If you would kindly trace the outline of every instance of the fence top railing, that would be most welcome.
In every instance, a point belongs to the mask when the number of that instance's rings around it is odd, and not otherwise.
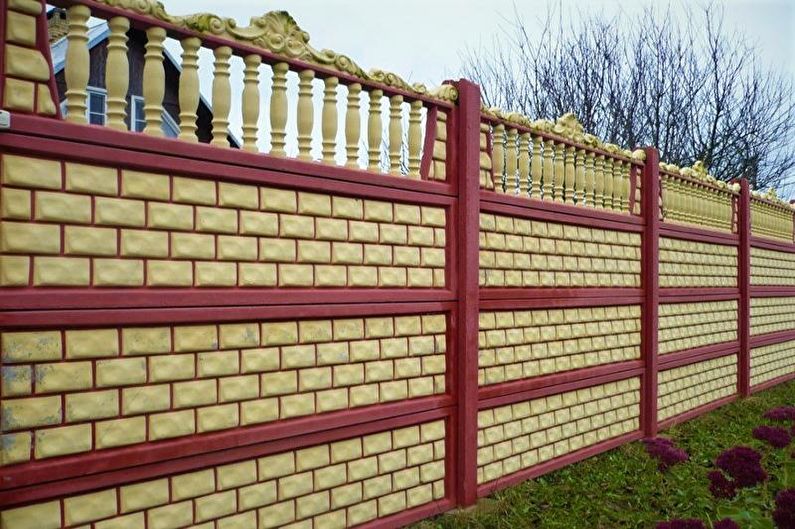
[[[660,173],[661,177],[671,178],[703,188],[709,189],[709,190],[719,194],[732,195],[737,195],[740,191],[740,187],[739,183],[729,183],[717,179],[713,175],[709,174],[703,161],[696,161],[691,167],[680,167],[676,165],[662,162],[660,164]]]

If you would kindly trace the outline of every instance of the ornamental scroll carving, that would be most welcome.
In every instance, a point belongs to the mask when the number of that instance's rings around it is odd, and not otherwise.
[[[452,85],[443,85],[437,89],[429,90],[425,85],[418,83],[409,83],[395,73],[377,69],[366,71],[346,55],[327,49],[317,50],[309,44],[310,35],[301,28],[293,17],[287,11],[270,11],[259,17],[252,17],[248,26],[239,28],[235,20],[209,13],[200,13],[182,16],[171,15],[167,13],[162,3],[154,0],[96,0],[104,4],[149,16],[170,24],[202,34],[215,36],[259,48],[284,57],[331,68],[346,74],[368,81],[420,95],[424,95],[442,100],[453,101],[457,100],[457,90]]]

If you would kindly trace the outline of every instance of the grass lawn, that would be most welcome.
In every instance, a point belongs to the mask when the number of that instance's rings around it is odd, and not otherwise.
[[[657,469],[657,462],[648,456],[641,442],[632,443],[538,478],[495,493],[470,510],[450,513],[415,524],[414,529],[510,528],[547,529],[644,529],[653,528],[657,522],[675,518],[698,518],[705,521],[707,528],[730,509],[763,513],[765,518],[770,519],[776,492],[783,488],[783,475],[791,472],[795,442],[785,449],[775,449],[752,437],[752,429],[762,424],[788,425],[765,420],[761,414],[776,406],[795,405],[795,380],[730,404],[698,418],[661,432],[661,436],[668,437],[689,453],[690,459],[662,473]],[[745,489],[733,500],[717,500],[710,494],[707,473],[715,468],[712,463],[722,451],[737,445],[747,445],[763,453],[763,464],[771,479],[754,489]],[[772,528],[774,523],[740,523],[742,529]]]

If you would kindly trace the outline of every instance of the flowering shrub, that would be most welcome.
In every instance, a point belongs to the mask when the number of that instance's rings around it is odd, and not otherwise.
[[[665,522],[659,522],[656,527],[656,529],[706,529],[706,527],[702,521],[697,519],[676,519]]]
[[[765,441],[772,446],[776,448],[783,448],[789,445],[792,439],[790,433],[783,428],[779,427],[766,426],[762,425],[753,429],[752,434],[754,438]]]
[[[729,479],[719,470],[715,470],[708,473],[708,478],[710,482],[709,490],[715,498],[719,498],[732,499],[736,494],[736,490],[737,488],[734,482]]]
[[[741,529],[739,525],[734,521],[728,518],[718,521],[713,525],[713,529]]]
[[[778,421],[795,421],[795,406],[783,406],[769,409],[763,416],[768,419]]]
[[[716,466],[722,470],[732,478],[738,488],[748,487],[752,487],[767,480],[767,474],[761,465],[761,454],[751,448],[743,446],[736,446],[721,453],[716,460]]]
[[[778,529],[795,529],[795,488],[780,490],[775,499],[776,508],[773,513],[773,519]]]
[[[658,437],[654,439],[646,440],[644,442],[647,453],[652,457],[658,460],[658,468],[663,471],[678,463],[686,461],[689,456],[684,450],[677,448],[670,439]]]

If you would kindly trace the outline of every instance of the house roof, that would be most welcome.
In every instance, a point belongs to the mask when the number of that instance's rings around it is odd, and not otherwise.
[[[51,55],[53,63],[53,73],[57,74],[63,70],[65,66],[67,49],[67,38],[63,36],[51,43]],[[88,34],[88,49],[90,50],[95,46],[106,40],[109,35],[109,29],[107,21],[100,21],[94,25],[89,27]],[[182,70],[180,63],[176,58],[168,49],[164,47],[164,56],[174,67],[180,74]],[[200,104],[204,105],[212,114],[212,107],[205,97],[200,92]],[[228,136],[238,148],[242,145],[239,140],[233,133],[229,132]]]

